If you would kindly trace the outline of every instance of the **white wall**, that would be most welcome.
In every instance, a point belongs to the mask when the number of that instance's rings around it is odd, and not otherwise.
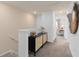
[[[73,3],[70,8],[71,9],[66,10],[67,13],[65,15],[65,28],[64,26],[65,34],[64,33],[65,37],[69,43],[69,47],[73,57],[79,57],[79,27],[78,25],[78,30],[76,34],[72,34],[70,31],[69,26],[70,22],[69,24],[69,18],[68,20],[67,14],[72,12],[72,11]]]
[[[0,54],[10,49],[16,51],[17,51],[18,47],[18,42],[16,40],[18,40],[18,31],[19,29],[31,27],[31,28],[34,27],[35,27],[35,19],[33,14],[23,12],[23,11],[11,6],[0,3]],[[15,39],[15,40],[11,40],[14,39]]]
[[[76,34],[73,34],[70,32],[69,25],[68,17],[65,24],[65,32],[66,34],[65,35],[69,43],[70,51],[71,49],[72,56],[77,57],[79,57],[79,27],[78,25],[78,30]]]
[[[69,40],[70,51],[71,49],[72,56],[77,57],[79,57],[79,29],[78,27],[78,32],[76,34],[72,34],[70,33],[68,37],[69,38],[68,42]]]
[[[64,30],[65,28],[65,35],[64,33],[65,37],[69,43],[70,50],[72,54],[73,57],[79,57],[79,27],[78,25],[78,30],[76,34],[73,34],[70,32],[69,25],[70,24],[68,18],[67,19],[67,14],[72,12],[73,2],[70,8],[71,9],[66,10],[67,13],[65,15],[65,25]]]
[[[37,16],[37,27],[39,30],[41,26],[45,28],[45,30],[48,34],[48,40],[49,42],[53,42],[55,38],[55,23],[54,18],[55,20],[54,15],[55,14],[51,11],[46,11],[48,12],[43,12]]]
[[[52,36],[54,41],[56,38],[56,14],[54,10],[53,12],[53,21],[52,26],[53,24],[51,31],[53,32],[51,33],[52,35],[51,38]],[[53,30],[54,31],[52,31],[52,30]],[[53,33],[54,34],[52,34],[52,33]]]

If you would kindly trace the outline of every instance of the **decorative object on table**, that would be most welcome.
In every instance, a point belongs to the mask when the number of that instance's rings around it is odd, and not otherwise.
[[[69,25],[70,29],[70,32],[74,34],[77,32],[78,28],[78,7],[77,3],[74,3],[73,10],[72,9],[72,14],[70,14],[71,16],[68,15],[68,16],[70,23],[70,27]]]
[[[35,36],[36,34],[36,32],[30,32],[30,36]]]

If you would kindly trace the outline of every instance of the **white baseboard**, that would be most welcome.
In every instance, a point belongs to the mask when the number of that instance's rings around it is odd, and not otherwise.
[[[56,38],[50,41],[48,39],[48,42],[54,43],[56,39]]]

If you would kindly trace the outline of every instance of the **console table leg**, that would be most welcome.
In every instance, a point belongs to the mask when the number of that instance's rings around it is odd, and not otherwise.
[[[36,52],[34,52],[34,56],[36,56]]]

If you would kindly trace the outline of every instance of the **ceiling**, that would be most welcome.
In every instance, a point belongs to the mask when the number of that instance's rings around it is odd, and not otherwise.
[[[1,2],[4,3],[18,8],[24,11],[34,11],[34,10],[38,11],[42,11],[55,10],[64,10],[70,8],[71,8],[73,2],[69,1],[5,1]]]

